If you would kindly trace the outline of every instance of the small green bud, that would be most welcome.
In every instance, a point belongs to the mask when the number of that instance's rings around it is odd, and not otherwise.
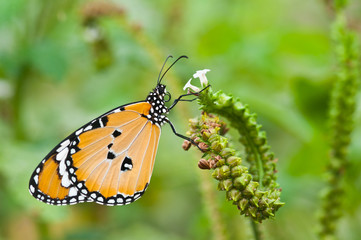
[[[263,210],[263,213],[264,215],[274,217],[274,214],[271,208],[265,208],[267,209]]]
[[[275,190],[271,192],[269,196],[269,198],[276,199],[278,199],[280,195],[280,191],[279,190]]]
[[[251,203],[254,203],[252,204],[258,208],[259,206],[258,202],[259,204],[259,198],[255,196],[253,196],[250,200]]]
[[[234,150],[230,148],[224,148],[220,153],[221,156],[225,158],[227,158],[231,156],[235,155],[235,150]]]
[[[233,108],[237,111],[245,111],[245,107],[241,102],[237,100],[234,105]],[[242,112],[241,113],[242,115]]]
[[[220,181],[220,185],[222,185],[222,190],[224,190],[229,191],[233,186],[232,180],[230,179],[227,179]]]
[[[212,149],[217,152],[221,151],[223,147],[221,143],[218,141],[214,141],[213,143],[212,141],[211,148]]]
[[[250,182],[243,191],[243,194],[247,196],[249,196],[249,197],[254,195],[255,191],[259,185],[259,183],[257,182]]]
[[[248,171],[247,167],[239,165],[237,166],[236,166],[231,169],[231,173],[232,177],[237,177],[242,175],[243,174],[249,173],[248,172]]]
[[[257,209],[256,207],[250,206],[248,209],[249,214],[254,218],[256,217]]]
[[[203,131],[202,136],[202,137],[206,142],[208,140],[211,135],[211,133],[207,131]]]
[[[223,93],[218,97],[217,101],[219,105],[230,106],[232,103],[232,97],[227,95]]]
[[[235,178],[233,184],[234,182],[234,185],[237,189],[242,190],[246,188],[246,187],[250,182],[252,178],[252,176],[248,174],[242,174],[242,176]]]
[[[276,200],[273,204],[274,210],[276,211],[281,207],[286,204],[283,202],[278,201],[280,200]]]
[[[239,201],[242,197],[242,193],[239,190],[235,189],[233,189],[227,192],[227,199],[237,202],[235,201]]]
[[[231,157],[228,157],[226,162],[228,162],[226,163],[232,167],[236,166],[237,165],[241,164],[241,158],[234,156],[229,156]]]
[[[257,190],[255,194],[255,197],[256,195],[259,199],[263,197],[267,192],[265,191]]]
[[[220,167],[224,165],[225,165],[225,161],[222,157],[222,159],[219,159],[217,162],[217,166]]]
[[[248,200],[247,200],[244,198],[242,199],[239,201],[238,200],[238,204],[237,204],[240,210],[243,211],[247,208],[249,204]]]
[[[268,200],[266,197],[261,197],[263,198],[260,198],[259,202],[259,206],[262,208],[268,208],[269,207]]]
[[[220,136],[216,134],[211,134],[208,140],[210,143],[214,143],[212,142],[218,141]]]
[[[231,172],[229,166],[225,165],[224,165],[221,167],[216,168],[212,174],[213,177],[218,180],[224,179],[228,178],[231,174]]]
[[[219,167],[215,169],[212,174],[212,177],[218,180],[221,180],[220,168]]]
[[[224,179],[225,178],[226,178],[230,176],[231,174],[230,167],[226,165],[223,165],[220,169],[220,173]]]
[[[222,149],[226,148],[228,144],[228,142],[227,138],[221,136],[219,140],[220,144],[222,145]]]

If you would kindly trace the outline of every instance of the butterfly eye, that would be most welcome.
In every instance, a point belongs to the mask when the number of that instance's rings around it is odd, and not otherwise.
[[[166,92],[165,96],[168,96],[166,97],[168,98],[165,97],[164,100],[165,102],[169,102],[171,99],[171,94],[168,92]]]

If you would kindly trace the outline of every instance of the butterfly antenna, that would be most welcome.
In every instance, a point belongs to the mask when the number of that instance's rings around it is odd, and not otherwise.
[[[168,55],[168,56],[164,62],[160,71],[159,74],[157,82],[157,84],[159,84],[161,80],[160,78],[163,70],[166,63],[169,58],[173,58],[173,56],[172,55]]]
[[[163,74],[158,82],[158,84],[159,84],[165,75],[172,67],[176,62],[183,58],[189,59],[188,58],[188,57],[184,55],[183,55],[179,57],[170,65],[172,66],[169,66],[165,72]]]

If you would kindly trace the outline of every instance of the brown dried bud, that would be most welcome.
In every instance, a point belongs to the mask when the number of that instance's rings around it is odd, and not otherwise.
[[[198,167],[201,169],[207,169],[207,170],[211,169],[209,162],[205,159],[201,158],[203,159],[200,159],[198,163]]]
[[[210,168],[215,169],[217,167],[217,163],[218,161],[211,159],[213,160],[209,160],[209,164]]]
[[[200,142],[198,145],[198,146],[204,153],[207,149],[208,151],[209,146],[205,143],[204,142]]]
[[[186,140],[185,140],[182,145],[182,147],[185,151],[189,150],[189,149],[191,146],[192,145],[190,141]]]

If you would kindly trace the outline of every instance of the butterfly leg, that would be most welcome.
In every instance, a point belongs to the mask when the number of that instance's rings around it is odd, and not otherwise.
[[[211,86],[209,84],[208,86],[204,88],[198,92],[193,93],[189,93],[181,95],[176,99],[174,101],[170,107],[167,109],[170,110],[180,101],[184,101],[191,102],[197,99],[199,97],[197,97],[193,99],[181,99],[187,96],[193,95],[194,96],[198,96],[199,92],[200,93],[209,87]]]
[[[198,145],[198,144],[188,137],[178,133],[177,132],[174,126],[171,122],[172,121],[167,120],[167,121],[171,127],[172,130],[175,135],[190,142],[194,145],[201,151],[203,152],[203,151]]]

